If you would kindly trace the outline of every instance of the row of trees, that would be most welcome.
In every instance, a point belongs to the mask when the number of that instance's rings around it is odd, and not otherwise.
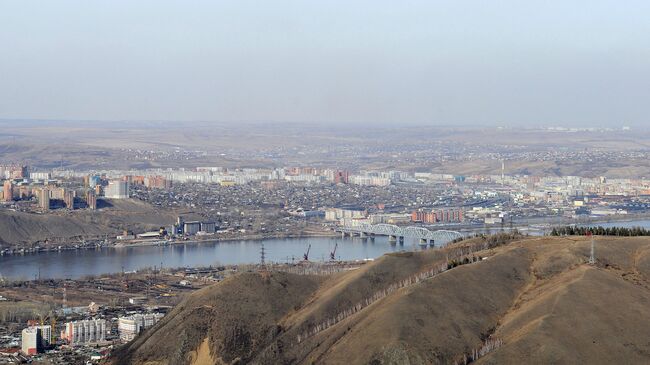
[[[556,227],[552,229],[551,236],[561,236],[584,235],[590,234],[604,236],[650,236],[650,230],[639,227],[625,228],[627,227],[609,227],[605,228],[600,226],[596,227],[562,226],[564,227]]]
[[[297,343],[300,343],[313,336],[327,329],[367,307],[377,301],[393,293],[399,289],[416,284],[423,280],[427,279],[447,270],[447,263],[443,263],[433,267],[432,269],[422,272],[395,283],[382,290],[376,292],[371,296],[366,298],[355,305],[338,313],[334,316],[326,319],[320,323],[312,326],[297,336]]]
[[[447,260],[440,263],[436,264],[431,268],[399,281],[390,285],[386,288],[376,292],[355,305],[338,313],[334,316],[312,326],[297,336],[297,343],[300,343],[313,336],[325,330],[367,307],[373,303],[389,295],[402,288],[416,284],[422,281],[433,277],[441,273],[461,265],[473,263],[481,261],[479,256],[474,255],[475,252],[483,248],[481,243],[470,245],[446,248],[447,254]]]
[[[463,354],[462,359],[454,362],[457,365],[467,365],[476,361],[480,358],[484,356],[497,349],[503,345],[503,341],[498,338],[494,338],[490,337],[484,342],[480,348],[474,350],[469,354]]]

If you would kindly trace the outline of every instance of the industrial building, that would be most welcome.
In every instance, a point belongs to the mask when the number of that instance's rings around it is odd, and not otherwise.
[[[86,320],[69,322],[65,324],[65,329],[61,336],[64,339],[71,345],[83,345],[93,343],[104,342],[107,330],[106,321],[102,319],[94,319],[90,320]]]
[[[201,229],[201,223],[198,221],[191,221],[187,222],[183,222],[183,233],[186,235],[194,235],[200,231]]]
[[[125,317],[120,317],[118,320],[118,330],[121,341],[126,342],[133,340],[140,332],[155,325],[164,315],[160,313],[153,313],[151,314],[137,314]]]
[[[200,225],[200,231],[206,233],[215,233],[216,231],[216,223],[214,222],[201,222]]]

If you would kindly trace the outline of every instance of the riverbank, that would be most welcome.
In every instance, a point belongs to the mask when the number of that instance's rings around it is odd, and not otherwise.
[[[119,248],[174,245],[187,244],[196,244],[218,242],[250,241],[280,239],[323,238],[330,238],[339,236],[335,231],[317,230],[312,229],[294,233],[258,234],[229,235],[225,237],[216,235],[194,236],[190,239],[160,240],[119,241],[95,240],[72,245],[62,245],[47,247],[37,247],[14,250],[6,249],[0,251],[0,256],[20,255],[36,253],[105,248]],[[545,217],[531,218],[524,221],[513,221],[512,228],[527,231],[537,232],[541,235],[548,234],[553,226],[611,224],[616,222],[627,223],[639,222],[650,226],[650,213],[633,214],[599,217],[581,217],[577,219],[569,219],[562,217]],[[430,230],[445,229],[456,230],[469,235],[484,232],[488,233],[497,230],[511,227],[508,221],[503,224],[490,225],[470,224],[444,225],[427,226]]]
[[[101,248],[121,248],[174,245],[187,244],[194,244],[218,242],[253,241],[259,240],[286,239],[315,238],[326,238],[338,236],[335,232],[327,231],[318,232],[310,231],[296,233],[264,234],[255,234],[238,236],[220,237],[213,235],[207,235],[202,238],[193,237],[193,239],[183,239],[163,240],[159,239],[135,241],[102,241],[77,244],[70,246],[42,247],[38,247],[26,249],[14,250],[5,249],[0,251],[0,256],[22,255],[27,254],[81,250],[87,250]]]
[[[207,238],[202,239],[176,240],[168,240],[165,245],[196,244],[205,243],[251,241],[260,241],[276,239],[290,239],[313,238],[325,238],[336,237],[339,235],[334,232],[323,231],[318,233],[306,233],[304,232],[292,234],[282,234],[268,235],[260,234],[229,237],[203,236]],[[106,246],[115,248],[132,247],[161,246],[161,240],[155,240],[153,241],[144,241],[125,244],[118,244],[111,246]]]

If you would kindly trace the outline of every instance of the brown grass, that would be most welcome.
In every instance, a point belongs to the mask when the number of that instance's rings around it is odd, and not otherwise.
[[[490,335],[503,341],[503,345],[479,359],[479,363],[499,364],[540,363],[645,363],[649,360],[650,291],[647,286],[650,263],[650,238],[597,238],[597,266],[586,265],[590,242],[581,237],[525,238],[479,254],[490,258],[482,262],[460,266],[419,283],[398,290],[298,344],[296,338],[299,333],[376,291],[444,260],[445,250],[387,255],[360,269],[323,278],[274,273],[267,280],[256,274],[244,274],[200,291],[179,306],[158,325],[135,341],[117,352],[114,362],[142,364],[152,361],[168,364],[188,363],[190,353],[197,360],[199,352],[206,359],[204,340],[208,335],[212,363],[303,364],[452,364],[481,346]]]

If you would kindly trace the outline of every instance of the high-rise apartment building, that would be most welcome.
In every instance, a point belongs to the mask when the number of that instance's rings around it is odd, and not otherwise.
[[[66,189],[64,192],[64,203],[66,207],[67,208],[73,210],[74,208],[74,202],[76,194],[75,191]]]
[[[9,202],[13,201],[13,185],[11,180],[5,180],[4,184],[3,185],[3,194],[4,200],[5,202]]]
[[[37,199],[38,198],[39,207],[43,210],[49,210],[50,206],[50,193],[48,188],[43,188],[39,191]]]
[[[93,319],[91,320],[86,320],[69,322],[65,324],[65,329],[62,334],[62,338],[72,345],[82,345],[92,343],[104,342],[107,329],[105,319]]]
[[[86,194],[86,202],[89,209],[93,210],[97,209],[97,198],[94,190],[88,190]]]
[[[104,192],[105,197],[111,199],[127,199],[129,196],[129,183],[125,181],[110,181]]]

